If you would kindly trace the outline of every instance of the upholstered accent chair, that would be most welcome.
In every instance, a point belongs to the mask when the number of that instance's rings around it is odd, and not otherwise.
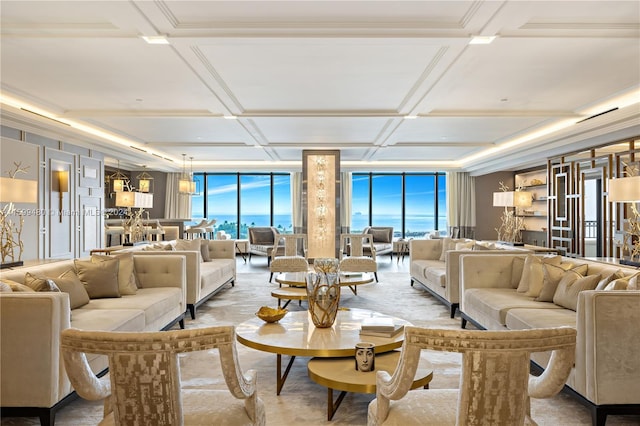
[[[187,239],[193,239],[205,236],[206,232],[207,232],[205,228],[208,224],[208,220],[202,219],[198,224],[191,226],[184,231]]]
[[[248,227],[249,237],[249,262],[251,259],[252,255],[267,256],[267,263],[269,265],[272,258],[275,254],[271,252],[274,248],[277,240],[276,239],[279,233],[275,227]],[[283,252],[277,254],[283,254]]]
[[[307,234],[278,234],[276,238],[276,244],[272,253],[278,253],[282,247],[284,251],[283,255],[278,255],[272,258],[270,265],[270,283],[275,273],[288,272],[304,272],[308,271],[309,267],[307,256]]]
[[[575,358],[576,330],[571,327],[545,328],[511,331],[456,330],[452,329],[432,329],[406,326],[402,352],[394,375],[378,370],[376,378],[376,398],[368,406],[368,425],[466,425],[497,425],[510,426],[536,424],[530,417],[530,397],[539,398],[552,397],[562,389],[570,373]],[[459,389],[447,389],[409,390],[415,374],[422,349],[462,353],[462,365]],[[540,377],[530,376],[530,353],[552,351],[550,363]]]
[[[134,424],[163,425],[266,425],[264,404],[257,394],[255,370],[242,371],[238,363],[234,326],[213,327],[155,332],[109,332],[68,329],[61,332],[61,345],[65,368],[72,385],[80,396],[89,400],[104,400],[104,417],[99,425],[130,425]],[[221,368],[228,390],[199,389],[180,389],[180,361],[177,354],[218,349]],[[96,378],[87,362],[86,354],[99,354],[108,356],[109,366],[109,377]]]
[[[376,251],[373,245],[373,238],[371,234],[341,234],[339,256],[340,254],[340,262],[339,267],[341,272],[373,272],[376,282],[378,282],[377,272]],[[365,255],[365,248],[369,251],[370,255]],[[344,255],[348,252],[348,256]]]
[[[375,249],[375,253],[377,256],[389,253],[392,259],[393,253],[393,236],[394,234],[393,227],[370,226],[364,229],[363,233],[372,235],[373,239],[372,243]],[[364,254],[366,256],[372,256],[371,251],[369,247],[365,247]]]

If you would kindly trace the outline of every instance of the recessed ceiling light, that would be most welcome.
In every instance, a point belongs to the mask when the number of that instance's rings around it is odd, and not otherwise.
[[[497,36],[474,36],[469,42],[469,44],[489,44],[493,42],[496,37]]]
[[[417,117],[417,115],[408,115],[403,117],[405,118],[403,119],[416,119]]]
[[[230,120],[234,120],[238,118],[237,116],[233,115],[225,115],[224,118]]]
[[[161,44],[166,45],[170,44],[166,36],[162,35],[160,36],[141,36],[142,39],[149,44]]]

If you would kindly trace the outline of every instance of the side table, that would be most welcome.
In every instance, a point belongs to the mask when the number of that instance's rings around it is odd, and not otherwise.
[[[401,351],[392,351],[375,355],[375,371],[365,372],[355,371],[355,357],[327,358],[313,358],[308,363],[308,375],[314,382],[327,387],[327,420],[331,420],[339,407],[347,392],[376,394],[376,371],[384,370],[391,374],[396,370]],[[411,389],[422,387],[427,389],[433,377],[432,367],[425,357],[421,357]],[[333,389],[341,391],[338,397],[334,402],[333,395]]]

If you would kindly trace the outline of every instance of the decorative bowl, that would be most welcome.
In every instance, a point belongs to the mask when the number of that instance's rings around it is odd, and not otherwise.
[[[278,308],[274,308],[263,306],[254,314],[264,321],[268,323],[273,323],[278,321],[286,315],[288,311],[287,309]]]

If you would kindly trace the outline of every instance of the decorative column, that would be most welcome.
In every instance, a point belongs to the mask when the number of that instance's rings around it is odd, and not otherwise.
[[[308,237],[308,255],[309,259],[322,258],[338,258],[340,227],[340,150],[303,150],[303,171],[302,194],[303,228]]]

